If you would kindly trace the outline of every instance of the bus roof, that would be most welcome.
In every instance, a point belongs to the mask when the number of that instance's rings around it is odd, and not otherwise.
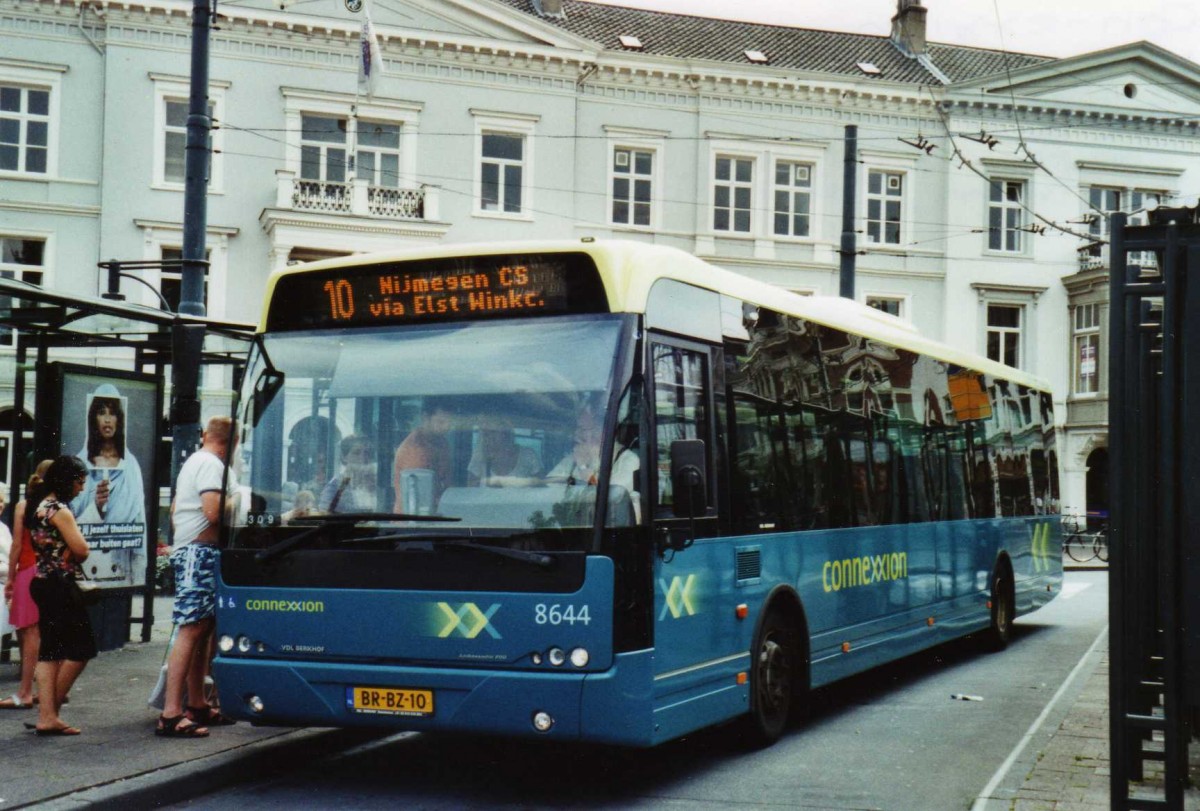
[[[1043,391],[1050,391],[1045,381],[1027,373],[921,335],[911,324],[854,301],[838,297],[802,295],[719,267],[676,248],[623,240],[584,239],[579,241],[556,240],[450,244],[388,252],[351,255],[291,266],[273,273],[269,279],[259,331],[264,331],[271,299],[279,279],[286,275],[383,263],[479,255],[553,253],[585,253],[594,259],[607,293],[610,311],[644,313],[651,288],[659,279],[672,279],[832,328],[859,335]]]

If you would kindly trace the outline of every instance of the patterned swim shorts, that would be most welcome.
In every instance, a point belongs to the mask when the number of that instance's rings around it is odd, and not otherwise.
[[[219,559],[219,550],[212,544],[192,542],[173,552],[171,558],[175,574],[176,592],[173,611],[173,622],[177,625],[192,624],[215,615],[216,572]]]

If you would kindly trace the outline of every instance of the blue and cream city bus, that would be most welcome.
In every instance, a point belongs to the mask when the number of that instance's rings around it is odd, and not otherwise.
[[[1055,436],[1051,397],[1040,380],[922,336],[901,320],[842,299],[805,297],[722,270],[678,250],[633,243],[584,241],[516,243],[340,258],[275,273],[238,404],[237,500],[222,539],[216,672],[224,712],[265,724],[448,730],[650,746],[732,718],[763,742],[777,738],[814,688],[969,633],[1005,645],[1014,618],[1050,601],[1061,583]]]

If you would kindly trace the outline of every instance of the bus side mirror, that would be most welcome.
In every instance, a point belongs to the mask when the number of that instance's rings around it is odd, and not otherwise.
[[[253,395],[253,418],[256,423],[263,417],[274,398],[283,387],[285,378],[283,374],[272,370],[268,370],[263,372],[255,383]]]
[[[704,472],[706,463],[705,444],[701,439],[673,440],[670,450],[671,459],[672,503],[673,514],[677,517],[694,518],[705,513],[707,502],[707,486]]]

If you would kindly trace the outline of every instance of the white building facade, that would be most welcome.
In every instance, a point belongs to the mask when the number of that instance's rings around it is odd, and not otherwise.
[[[212,164],[208,202],[208,314],[232,320],[257,320],[268,273],[293,261],[437,242],[491,242],[521,238],[623,238],[674,245],[726,268],[799,291],[837,295],[846,126],[857,126],[856,297],[915,324],[925,333],[1021,367],[1051,381],[1059,410],[1063,505],[1104,507],[1088,487],[1106,443],[1106,279],[1103,212],[1185,201],[1200,191],[1200,68],[1147,42],[1062,60],[926,43],[924,7],[906,0],[873,37],[716,20],[564,0],[387,0],[371,8],[386,68],[369,97],[358,90],[361,14],[335,0],[293,5],[253,1],[220,6],[211,57]],[[180,0],[0,0],[0,271],[62,290],[101,292],[100,260],[175,258],[181,246],[191,4]],[[171,303],[178,302],[178,274],[140,271]],[[0,371],[0,407],[11,402],[12,361]],[[153,306],[154,295],[130,284],[125,294]]]

